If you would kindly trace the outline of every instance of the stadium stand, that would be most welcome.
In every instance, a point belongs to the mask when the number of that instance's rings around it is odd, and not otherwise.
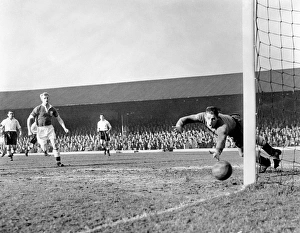
[[[100,150],[96,129],[96,125],[100,113],[104,114],[113,126],[111,138],[111,149],[118,150],[169,150],[181,148],[197,148],[212,147],[214,143],[214,137],[198,125],[187,128],[182,135],[176,135],[171,132],[171,126],[175,124],[178,117],[203,111],[207,105],[218,105],[224,113],[238,113],[242,115],[242,73],[230,74],[158,80],[87,86],[69,87],[40,90],[32,90],[8,92],[0,92],[0,113],[4,119],[8,110],[14,110],[23,128],[26,128],[26,120],[33,107],[40,104],[38,96],[41,92],[46,91],[50,93],[52,102],[59,110],[68,127],[71,131],[71,135],[62,135],[59,125],[57,128],[62,151]],[[269,119],[265,118],[263,136],[274,145],[281,146],[282,144],[289,145],[299,144],[300,131],[297,122],[289,122],[287,117],[285,121],[286,126],[285,133],[277,130],[276,125],[281,124],[279,119],[273,119],[271,124]],[[22,153],[27,140],[26,136],[19,140],[18,148]],[[277,91],[279,96],[283,94],[280,88],[280,80],[278,80],[278,89],[273,91]],[[230,139],[226,147],[234,147]],[[32,152],[37,152],[40,150],[37,146]],[[285,90],[285,94],[289,95],[289,90]]]

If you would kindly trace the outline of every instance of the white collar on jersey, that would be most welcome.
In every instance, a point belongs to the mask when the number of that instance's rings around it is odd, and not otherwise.
[[[53,106],[51,104],[47,104],[49,105],[48,109],[46,105],[42,104],[42,107],[43,105],[48,113],[49,109]]]

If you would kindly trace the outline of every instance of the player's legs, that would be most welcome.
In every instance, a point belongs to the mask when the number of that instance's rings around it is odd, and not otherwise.
[[[109,137],[107,133],[105,133],[105,146],[108,156],[110,156],[109,147]]]
[[[1,152],[1,157],[4,157],[7,152],[7,147],[5,143],[3,143],[1,147],[2,153]]]
[[[277,168],[279,166],[280,160],[281,150],[277,149],[276,149],[272,147],[265,141],[263,137],[259,136],[257,136],[256,139],[258,145],[262,146],[262,149],[270,155],[273,159],[274,164],[274,168]],[[269,164],[269,162],[265,162],[268,164]],[[268,160],[270,159],[266,159],[266,161]],[[259,161],[261,161],[260,158]]]
[[[275,156],[274,161],[274,168],[277,168],[279,165],[280,159],[279,161],[279,156],[281,153],[281,151],[273,148],[261,137],[257,136],[259,137],[256,137],[256,143],[262,147],[267,153],[273,156]],[[238,148],[239,155],[243,157],[243,131],[241,126],[239,122],[237,122],[237,126],[235,130],[232,134],[233,138],[233,140]],[[270,159],[264,157],[260,155],[259,151],[256,155],[256,162],[261,165],[260,166],[259,172],[265,172],[267,168],[271,165]]]
[[[105,132],[104,131],[100,131],[100,143],[101,147],[105,150],[104,151],[105,156],[107,151],[106,144],[106,142],[105,138],[106,140]]]
[[[26,146],[25,149],[25,156],[28,156],[29,151],[34,147],[34,144],[29,142]]]
[[[110,155],[109,142],[110,141],[105,141],[105,148],[107,149],[104,149],[108,152],[107,153],[109,157]]]
[[[52,125],[48,127],[47,136],[50,141],[51,144],[53,148],[53,153],[56,160],[57,166],[61,167],[64,166],[61,162],[60,152],[59,149],[59,145],[56,140],[56,135],[54,129],[54,128]]]
[[[32,144],[31,143],[27,143],[26,147],[25,148],[25,156],[28,156],[28,154],[30,150],[32,147],[31,146]]]
[[[32,149],[37,142],[37,138],[35,133],[34,135],[30,136],[28,140],[29,140],[25,149],[25,156],[28,156],[29,151]]]
[[[37,138],[37,142],[39,143],[42,150],[45,156],[49,156],[48,151],[48,145],[47,143],[50,138],[49,138],[53,132],[54,136],[55,134],[54,129],[52,125],[48,126],[44,126],[40,127],[37,128],[37,132],[36,136]]]
[[[1,157],[4,157],[6,153],[6,147],[5,146],[1,146]]]
[[[6,150],[8,154],[8,157],[10,157],[10,160],[13,161],[12,145],[6,145]]]
[[[38,127],[37,132],[37,141],[40,145],[41,149],[45,154],[46,156],[47,150],[47,143],[48,139],[47,135],[47,131],[45,127]]]
[[[56,160],[57,164],[57,166],[61,166],[60,167],[64,166],[61,162],[60,152],[59,150],[59,146],[57,142],[56,143],[56,139],[57,138],[53,137],[48,138],[50,139],[51,144],[53,148],[53,154]]]
[[[241,158],[242,156],[243,158],[243,148],[238,148],[238,152]]]
[[[39,139],[38,142],[40,145],[41,149],[46,157],[47,155],[48,157],[48,146],[47,141],[49,140],[46,140],[42,139],[44,140]]]
[[[105,141],[102,139],[100,139],[100,145],[104,150],[105,155],[106,153],[106,151],[104,143]]]
[[[260,151],[258,151],[256,155],[256,162],[260,165],[259,170],[260,174],[261,173],[265,172],[267,168],[271,165],[270,159],[264,157],[260,155]],[[241,157],[243,157],[243,147],[239,148],[238,147],[238,151]]]
[[[12,153],[11,160],[13,160],[13,154],[17,153],[16,152],[17,147],[17,143],[18,137],[17,132],[13,131],[15,132],[11,132],[11,148],[12,152],[10,153]]]
[[[110,156],[110,151],[109,148],[110,150],[109,145],[109,139],[110,141],[109,136],[106,131],[105,133],[104,131],[104,137],[105,135],[104,141],[105,145],[105,149],[107,152],[108,156]]]
[[[10,157],[10,160],[13,161],[13,154],[15,150],[14,149],[14,145],[16,145],[17,139],[17,133],[15,132],[7,131],[9,132],[5,132],[5,140],[6,150],[8,154],[8,157]]]
[[[16,153],[17,145],[15,144],[13,145],[12,146],[12,154],[15,154]]]

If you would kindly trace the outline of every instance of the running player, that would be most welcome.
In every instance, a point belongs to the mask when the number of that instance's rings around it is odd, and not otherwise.
[[[34,133],[31,130],[31,126],[35,121],[37,125],[37,141],[40,145],[42,150],[47,153],[46,145],[48,140],[50,140],[53,150],[54,157],[56,158],[57,166],[61,167],[64,166],[61,162],[61,160],[58,143],[56,141],[56,136],[52,122],[52,117],[54,116],[67,134],[70,131],[66,127],[64,122],[60,116],[57,111],[49,102],[49,95],[46,91],[40,95],[40,97],[42,104],[34,108],[27,120],[28,135],[30,136]]]
[[[199,122],[204,124],[208,129],[217,135],[217,141],[215,150],[212,153],[215,159],[219,160],[221,154],[225,146],[227,136],[232,137],[232,138],[239,150],[238,150],[240,155],[243,156],[243,129],[242,122],[238,114],[232,115],[228,115],[219,113],[219,109],[213,106],[211,106],[206,108],[207,111],[196,114],[187,116],[180,118],[174,127],[174,130],[181,132],[184,125],[191,123]],[[274,168],[278,168],[280,161],[281,150],[273,148],[261,137],[257,135],[256,139],[256,143],[262,147],[273,159],[274,163]],[[260,171],[261,173],[265,172],[267,168],[271,165],[270,159],[262,156],[257,156],[256,160],[260,165]]]
[[[16,151],[17,142],[18,136],[17,131],[19,131],[19,134],[21,137],[22,133],[21,127],[18,120],[14,118],[14,113],[11,111],[9,111],[7,115],[9,116],[0,123],[0,127],[3,128],[4,134],[4,138],[7,154],[8,152],[8,158],[9,156],[12,162],[13,160],[13,155]],[[2,157],[6,154],[4,150]]]
[[[100,117],[100,121],[98,121],[97,126],[97,132],[99,133],[100,137],[100,143],[101,145],[104,149],[104,154],[108,153],[108,156],[110,156],[109,144],[110,138],[109,133],[112,128],[111,124],[103,117],[105,116],[101,114]]]

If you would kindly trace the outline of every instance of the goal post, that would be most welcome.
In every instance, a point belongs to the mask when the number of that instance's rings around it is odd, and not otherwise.
[[[243,125],[244,134],[243,141],[244,147],[243,170],[244,171],[243,178],[243,182],[245,186],[256,182],[256,177],[256,111],[256,95],[255,72],[255,48],[254,15],[254,11],[255,7],[254,0],[243,0],[243,8],[242,12],[243,16],[243,60]]]
[[[300,180],[298,173],[300,166],[300,126],[299,121],[300,107],[300,1],[292,0],[287,1],[279,0],[243,0],[242,8],[243,20],[243,106],[244,132],[244,146],[243,181],[245,186],[258,182],[268,182],[280,184],[291,184]],[[260,144],[261,148],[257,152],[256,135],[261,138]],[[261,155],[262,164],[256,166],[256,156]]]

